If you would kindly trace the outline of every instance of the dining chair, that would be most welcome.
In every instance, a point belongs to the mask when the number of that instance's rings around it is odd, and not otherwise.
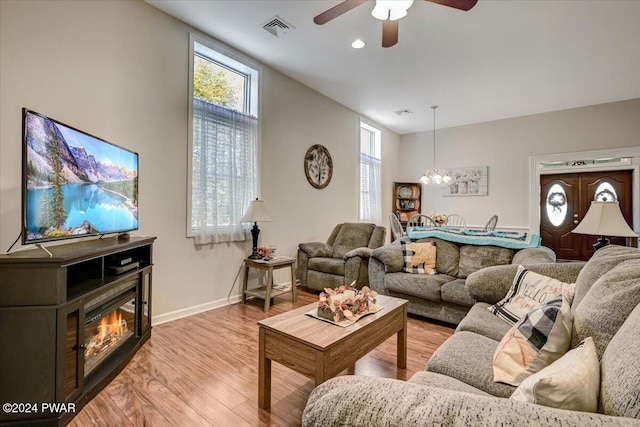
[[[493,215],[489,220],[484,227],[482,231],[494,231],[496,227],[498,219],[498,217],[497,215]]]
[[[456,229],[461,231],[466,229],[467,225],[465,219],[461,216],[457,214],[450,214],[449,213],[448,218],[446,225],[447,228],[451,228]]]
[[[407,226],[436,227],[438,227],[438,225],[432,218],[427,215],[423,214],[417,214],[409,219]]]
[[[393,213],[392,212],[389,216],[391,233],[392,233],[392,237],[393,241],[394,241],[406,235],[406,232],[403,230],[402,225],[397,215]]]

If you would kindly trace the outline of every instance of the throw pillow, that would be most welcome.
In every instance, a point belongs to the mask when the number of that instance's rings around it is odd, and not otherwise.
[[[572,318],[570,305],[566,297],[561,295],[556,298],[531,310],[522,320],[515,324],[503,338],[495,350],[493,361],[494,382],[502,382],[517,386],[527,377],[541,370],[563,356],[569,349],[571,340]]]
[[[572,301],[575,290],[575,283],[568,284],[560,281],[531,271],[520,265],[519,265],[512,285],[504,299],[491,306],[486,308],[500,318],[513,325],[532,309],[553,299],[562,294],[566,296],[570,305]]]
[[[510,399],[557,408],[587,412],[596,412],[598,407],[598,398],[600,383],[600,367],[594,342],[592,338],[588,337],[575,348],[571,350],[558,360],[540,371],[525,379],[512,395]]]
[[[436,246],[434,242],[414,243],[403,242],[401,242],[404,261],[403,271],[410,273],[423,274],[435,274],[436,258]]]

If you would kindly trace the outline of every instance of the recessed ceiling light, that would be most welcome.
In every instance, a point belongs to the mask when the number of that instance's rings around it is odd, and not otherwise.
[[[359,49],[364,47],[365,46],[365,42],[360,39],[356,39],[356,40],[352,42],[351,46],[356,49]]]

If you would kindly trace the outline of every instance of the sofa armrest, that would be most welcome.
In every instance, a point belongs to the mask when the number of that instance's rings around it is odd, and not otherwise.
[[[373,290],[382,295],[388,295],[385,282],[386,274],[402,271],[404,264],[404,259],[402,253],[402,248],[398,241],[381,247],[374,250],[369,258],[368,271],[369,286]]]
[[[310,243],[303,243],[299,244],[299,249],[305,253],[309,258],[320,257],[332,257],[333,251],[332,246],[322,242],[312,242]]]
[[[386,272],[384,263],[377,259],[370,256],[368,267],[368,273],[369,287],[373,290],[382,295],[388,295],[388,291],[386,290],[385,279]]]
[[[512,260],[512,264],[521,264],[552,263],[556,262],[556,256],[555,252],[551,249],[544,246],[533,248],[526,248],[516,252]]]
[[[357,248],[350,251],[345,254],[343,258],[346,262],[349,258],[357,257],[361,258],[363,260],[368,262],[369,256],[370,258],[372,251],[374,250],[366,247],[360,247],[362,248]]]
[[[470,296],[479,302],[485,302],[490,304],[494,304],[503,299],[511,286],[517,270],[518,265],[512,264],[484,268],[469,275],[465,283],[469,292]],[[528,270],[569,283],[575,283],[579,272],[585,264],[585,262],[570,262],[566,263],[552,263],[530,264],[525,265]]]
[[[383,264],[386,273],[401,272],[404,266],[404,260],[401,246],[398,241],[395,242],[376,249],[372,252],[371,257],[379,261]]]
[[[302,416],[303,427],[384,426],[458,426],[477,425],[492,426],[499,425],[531,427],[543,425],[615,426],[629,426],[638,424],[638,420],[590,413],[558,409],[501,398],[484,396],[429,386],[414,384],[394,379],[351,376],[340,376],[324,383],[315,388],[309,398]]]
[[[296,273],[296,277],[302,287],[307,287],[307,278],[308,262],[309,258],[307,254],[299,248],[297,254]]]
[[[368,270],[370,249],[366,248],[359,248],[349,252],[344,256],[345,266],[344,280],[345,284],[355,286],[358,290],[369,283]]]

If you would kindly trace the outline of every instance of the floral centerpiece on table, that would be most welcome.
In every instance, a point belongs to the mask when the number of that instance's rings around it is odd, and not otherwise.
[[[377,292],[371,290],[365,285],[360,291],[348,285],[342,285],[335,289],[325,288],[319,297],[317,313],[318,317],[339,323],[345,320],[354,321],[360,316],[369,312],[377,311],[378,307],[376,304]]]
[[[442,226],[447,224],[448,222],[448,217],[446,214],[440,213],[432,213],[431,218],[438,226]]]

